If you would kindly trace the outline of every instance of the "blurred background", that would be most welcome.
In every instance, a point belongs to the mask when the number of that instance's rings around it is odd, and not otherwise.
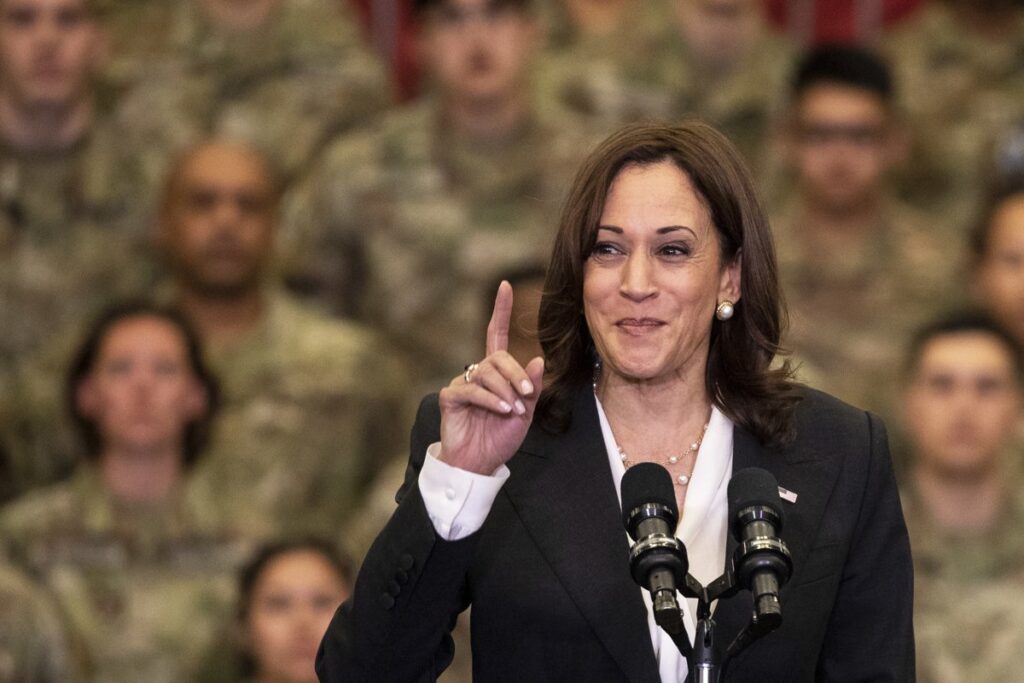
[[[783,343],[800,379],[885,418],[914,551],[919,680],[1015,682],[1024,634],[1024,483],[1021,479],[1024,316],[1024,4],[1010,0],[0,0],[0,681],[314,681],[313,660],[326,623],[350,590],[360,559],[390,516],[406,472],[407,436],[418,402],[479,357],[497,284],[507,278],[516,292],[510,351],[523,363],[538,353],[536,321],[549,250],[567,189],[590,148],[626,122],[704,119],[725,132],[748,160],[772,224],[790,321]],[[471,680],[466,614],[456,629],[459,648],[445,681]]]

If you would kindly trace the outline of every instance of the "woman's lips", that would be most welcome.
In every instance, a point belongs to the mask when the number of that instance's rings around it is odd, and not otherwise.
[[[616,326],[630,334],[644,334],[657,329],[664,325],[664,321],[651,318],[628,318],[617,321]]]

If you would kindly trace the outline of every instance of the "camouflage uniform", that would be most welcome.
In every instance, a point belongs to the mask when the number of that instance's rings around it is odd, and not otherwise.
[[[757,169],[766,163],[765,146],[773,120],[783,105],[796,54],[794,47],[783,38],[765,32],[730,72],[717,75],[699,64],[683,42],[667,4],[658,11],[659,4],[644,1],[646,11],[613,35],[613,40],[603,37],[582,41],[542,62],[539,75],[544,101],[573,112],[604,128],[612,128],[626,122],[653,119],[673,121],[689,117],[698,117],[717,127],[733,141],[751,164]],[[642,21],[642,16],[661,17],[660,21]]]
[[[171,25],[177,3],[164,0],[92,0],[91,4],[106,29],[110,47],[95,80],[100,105],[104,111],[114,110],[120,97],[143,79],[148,69],[172,54],[172,32],[168,30]]]
[[[0,484],[0,502],[31,486],[50,481],[67,465],[38,458],[12,429],[12,421],[29,403],[16,380],[28,354],[51,344],[54,337],[88,319],[113,300],[137,291],[152,280],[154,267],[145,246],[151,191],[140,179],[135,158],[118,140],[117,130],[106,123],[97,123],[84,139],[63,153],[25,153],[0,144],[0,331],[0,448],[11,460],[12,478]]]
[[[1019,494],[1019,480],[1016,489],[1010,496],[996,525],[987,532],[958,535],[944,531],[931,522],[912,489],[903,492],[904,512],[914,553],[915,575],[915,634],[918,666],[917,673],[919,683],[1015,683],[1021,679],[1020,658],[1024,648],[1024,516],[1024,496]]]
[[[251,550],[223,531],[213,514],[175,492],[165,503],[141,504],[114,499],[103,487],[98,469],[87,463],[69,481],[26,496],[0,512],[0,535],[14,560],[40,579],[56,597],[76,638],[82,642],[92,667],[90,680],[103,683],[149,681],[154,683],[186,681],[232,613],[236,570]]]
[[[913,158],[902,184],[910,200],[951,220],[956,228],[966,229],[973,216],[980,193],[984,191],[993,171],[992,146],[1001,132],[1024,117],[1024,12],[1018,10],[1002,41],[973,31],[958,19],[947,3],[935,2],[925,7],[886,40],[885,50],[892,64],[914,136]]]
[[[0,683],[72,683],[80,679],[76,657],[67,637],[61,616],[43,590],[6,562],[0,561]]]
[[[814,226],[803,224],[799,199],[791,199],[773,219],[781,280],[789,311],[790,327],[782,342],[803,366],[800,378],[853,404],[892,418],[896,379],[910,334],[941,309],[955,305],[958,297],[951,290],[958,266],[951,260],[949,245],[930,231],[931,225],[915,210],[892,200],[883,205],[877,225],[857,249],[840,250],[823,247],[814,238]]]
[[[203,136],[227,136],[256,146],[288,179],[301,171],[330,137],[379,113],[392,99],[384,68],[361,43],[357,24],[338,0],[286,0],[263,25],[252,30],[231,32],[215,27],[201,14],[196,1],[176,3],[170,20],[168,56],[145,66],[137,87],[126,93],[116,113],[140,145],[160,151],[146,171],[152,178],[162,178],[167,160]]]
[[[591,31],[578,23],[564,0],[545,0],[536,4],[538,13],[546,29],[547,35],[546,45],[551,49],[559,52],[574,49],[594,41],[594,48],[598,41],[604,41],[604,54],[617,53],[617,58],[636,60],[636,55],[629,52],[664,44],[662,39],[673,30],[674,18],[672,8],[673,0],[631,0],[620,10],[613,36],[614,41],[608,39],[608,35]]]
[[[383,328],[415,363],[420,377],[447,379],[483,353],[486,326],[496,278],[511,269],[547,263],[562,200],[579,161],[594,142],[578,124],[532,119],[503,139],[471,140],[441,126],[437,107],[429,100],[390,114],[377,128],[340,139],[325,152],[323,163],[288,198],[285,214],[290,251],[303,257],[291,265],[292,276],[310,280],[335,311],[351,312]]]
[[[223,403],[210,449],[195,466],[189,483],[193,494],[250,534],[261,537],[301,532],[334,535],[360,502],[372,477],[400,448],[410,419],[405,410],[405,376],[400,364],[370,331],[353,323],[333,320],[302,307],[281,294],[273,294],[263,322],[240,343],[208,354],[212,369],[221,381]]]
[[[543,4],[541,11],[549,28],[548,49],[537,62],[535,71],[542,105],[564,108],[587,117],[602,127],[611,128],[622,122],[651,117],[667,117],[670,112],[670,96],[665,87],[667,76],[662,69],[662,60],[655,61],[651,56],[678,55],[678,36],[670,2],[663,0],[641,0],[622,13],[620,25],[610,34],[591,34],[576,25],[561,0]]]

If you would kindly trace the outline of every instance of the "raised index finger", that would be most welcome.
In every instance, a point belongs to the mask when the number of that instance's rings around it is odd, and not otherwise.
[[[487,356],[498,351],[507,351],[508,345],[509,331],[513,300],[513,293],[511,285],[508,281],[503,280],[499,285],[491,318],[487,330],[486,352]]]

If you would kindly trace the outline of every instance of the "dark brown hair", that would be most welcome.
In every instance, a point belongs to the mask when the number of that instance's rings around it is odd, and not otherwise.
[[[887,106],[892,102],[894,88],[890,69],[877,51],[852,43],[832,43],[819,46],[806,54],[798,65],[792,79],[792,94],[794,99],[799,98],[814,86],[823,85],[835,85],[849,87],[875,95]]]
[[[113,328],[124,321],[141,318],[154,318],[170,324],[182,338],[191,371],[205,390],[207,409],[201,417],[186,425],[183,443],[184,463],[187,467],[195,462],[208,441],[212,422],[219,404],[219,385],[204,363],[199,338],[190,325],[176,309],[157,305],[147,301],[132,301],[116,305],[106,310],[92,323],[70,364],[65,382],[65,403],[86,447],[86,454],[91,458],[99,458],[103,445],[102,437],[96,424],[79,411],[77,403],[77,390],[82,381],[93,371],[103,344]]]
[[[674,127],[649,124],[629,125],[610,136],[591,154],[577,174],[562,214],[541,303],[539,324],[548,377],[539,408],[539,419],[548,430],[564,431],[568,426],[572,400],[579,387],[591,380],[594,357],[593,342],[583,314],[584,266],[594,246],[606,196],[614,179],[624,167],[671,161],[688,176],[707,208],[718,236],[723,264],[731,262],[742,253],[741,282],[743,299],[736,303],[734,317],[727,322],[713,321],[706,378],[709,395],[720,410],[767,445],[782,445],[793,438],[791,414],[799,398],[788,361],[773,369],[770,364],[779,352],[784,315],[774,247],[767,218],[755,193],[751,177],[737,150],[722,134],[702,122],[690,121]]]
[[[986,334],[1004,347],[1012,362],[1014,379],[1019,384],[1024,383],[1024,351],[1014,336],[985,312],[978,310],[966,310],[947,314],[918,329],[908,346],[904,361],[904,381],[909,381],[913,374],[917,372],[926,346],[936,339],[948,336],[967,334]]]
[[[237,618],[240,625],[244,628],[252,608],[253,596],[257,583],[271,564],[279,558],[297,553],[313,553],[321,557],[350,589],[354,583],[355,573],[353,561],[336,546],[321,538],[312,536],[272,541],[258,549],[238,574],[238,605]],[[242,646],[239,652],[237,664],[240,674],[246,678],[252,678],[258,673],[256,662],[251,652]]]
[[[238,619],[243,622],[247,619],[252,607],[252,599],[255,585],[269,565],[278,558],[297,553],[314,553],[323,558],[331,567],[342,581],[351,587],[354,581],[355,573],[352,560],[335,545],[322,538],[314,536],[302,536],[302,537],[274,540],[257,549],[244,567],[240,570],[238,580]]]

